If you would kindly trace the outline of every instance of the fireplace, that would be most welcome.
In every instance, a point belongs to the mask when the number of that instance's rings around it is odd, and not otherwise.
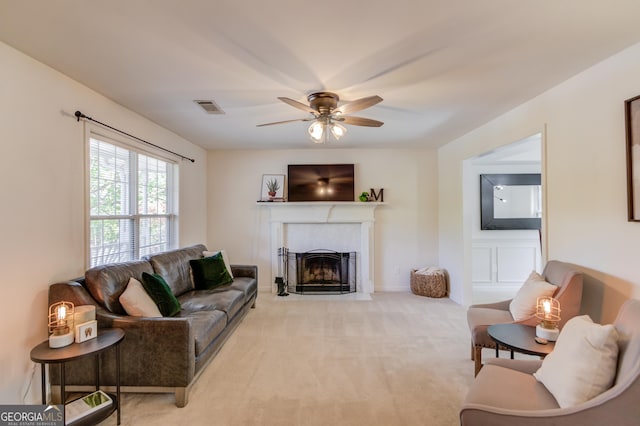
[[[256,205],[269,210],[271,233],[271,280],[273,293],[278,293],[276,278],[285,275],[288,271],[282,269],[282,259],[278,253],[282,247],[290,248],[291,252],[302,253],[313,251],[319,247],[329,247],[333,250],[343,253],[357,252],[357,270],[349,274],[349,278],[357,283],[355,293],[370,294],[374,292],[374,221],[375,223],[374,210],[385,203],[371,202],[287,202],[284,203],[260,203]],[[298,278],[292,272],[288,279],[290,291],[296,290],[291,283]],[[289,264],[295,263],[296,259],[292,259]]]
[[[352,293],[356,292],[357,275],[356,258],[356,252],[340,252],[328,250],[314,250],[302,253],[295,253],[283,248],[282,252],[285,256],[286,280],[288,284],[288,291],[293,293],[306,294],[312,293],[337,294]]]

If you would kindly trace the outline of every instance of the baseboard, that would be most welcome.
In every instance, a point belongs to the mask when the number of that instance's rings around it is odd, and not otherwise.
[[[374,290],[376,292],[403,292],[407,293],[412,291],[411,290],[409,284],[388,284],[380,286],[376,286]]]

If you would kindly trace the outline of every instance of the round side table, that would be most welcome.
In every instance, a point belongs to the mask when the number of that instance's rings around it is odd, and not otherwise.
[[[79,425],[89,421],[93,424],[105,419],[115,411],[117,411],[117,424],[120,425],[120,344],[126,335],[122,329],[115,328],[111,329],[98,329],[98,337],[81,343],[75,343],[62,348],[50,348],[48,340],[39,344],[31,350],[31,360],[41,364],[42,404],[46,405],[46,373],[45,364],[58,364],[60,369],[60,380],[62,404],[66,404],[65,377],[65,363],[89,356],[95,356],[96,368],[96,390],[100,389],[100,369],[99,354],[114,347],[116,351],[116,395],[110,410],[95,412],[95,417],[91,414],[75,423]]]
[[[488,327],[487,331],[489,336],[496,342],[496,357],[499,357],[499,346],[503,346],[510,350],[512,360],[514,357],[514,351],[530,355],[544,357],[553,351],[556,342],[549,342],[545,345],[535,342],[535,327],[528,326],[520,324],[496,324]]]

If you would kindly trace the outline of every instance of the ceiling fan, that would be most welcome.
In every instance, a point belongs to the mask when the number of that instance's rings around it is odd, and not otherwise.
[[[376,95],[358,99],[348,103],[338,106],[339,98],[337,94],[331,92],[321,91],[309,94],[307,98],[309,102],[309,105],[304,104],[287,97],[278,97],[279,100],[299,109],[312,114],[312,117],[274,122],[257,125],[259,127],[301,121],[311,121],[308,131],[311,138],[315,143],[322,143],[327,142],[329,131],[337,141],[347,130],[342,124],[372,127],[379,127],[383,125],[383,122],[366,118],[350,116],[344,115],[365,109],[377,104],[384,99]]]

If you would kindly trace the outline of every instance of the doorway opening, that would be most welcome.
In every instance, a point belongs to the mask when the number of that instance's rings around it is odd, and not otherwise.
[[[481,220],[481,181],[483,175],[529,175],[542,174],[543,132],[531,136],[487,152],[463,162],[463,190],[465,218],[465,238],[470,244],[470,287],[465,290],[470,292],[470,303],[487,303],[512,298],[533,270],[540,272],[543,265],[543,225],[539,225],[538,229],[500,229],[496,227],[492,229],[482,229]],[[544,223],[544,179],[541,179],[540,188],[533,192],[541,194],[536,200],[536,214],[541,220],[537,223]],[[507,203],[515,201],[516,197],[509,197],[500,195],[496,202]],[[499,186],[497,190],[507,193],[504,186]],[[511,222],[500,217],[496,222]],[[523,218],[512,222],[525,222]],[[514,208],[510,211],[527,211]]]

